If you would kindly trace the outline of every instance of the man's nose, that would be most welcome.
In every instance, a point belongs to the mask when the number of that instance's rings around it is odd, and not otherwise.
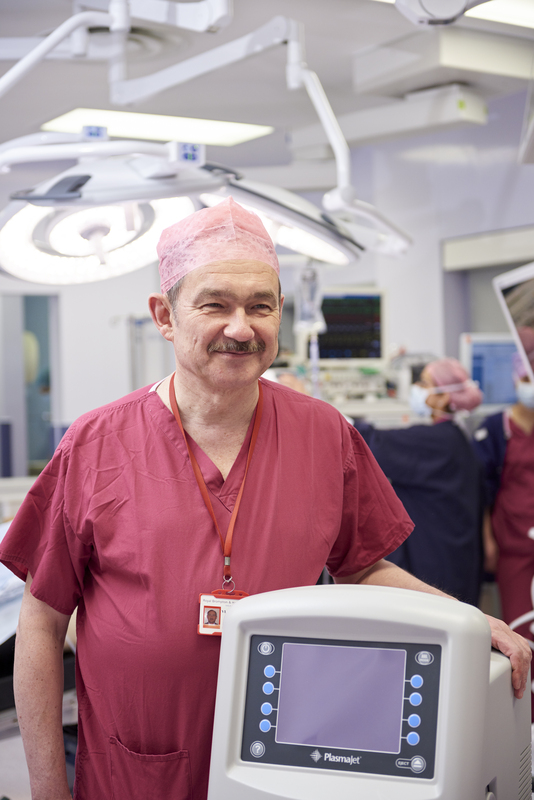
[[[254,338],[255,333],[251,326],[247,315],[244,309],[236,309],[228,319],[223,332],[227,338],[231,338],[237,341],[248,341]]]

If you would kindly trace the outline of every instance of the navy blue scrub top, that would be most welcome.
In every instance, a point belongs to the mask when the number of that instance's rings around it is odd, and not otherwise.
[[[482,578],[482,541],[481,532],[483,505],[483,486],[480,466],[465,433],[450,420],[431,425],[417,425],[402,429],[381,430],[356,419],[355,426],[361,433],[414,523],[415,527],[408,539],[387,558],[416,577],[466,602],[477,606]]]

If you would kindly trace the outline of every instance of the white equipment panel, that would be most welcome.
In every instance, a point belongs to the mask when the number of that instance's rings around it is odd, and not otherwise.
[[[322,800],[329,796],[341,800],[496,800],[531,800],[530,701],[528,694],[520,701],[513,697],[509,659],[491,651],[489,626],[483,614],[474,607],[431,595],[391,588],[337,585],[290,589],[244,598],[229,611],[223,632],[208,800]]]

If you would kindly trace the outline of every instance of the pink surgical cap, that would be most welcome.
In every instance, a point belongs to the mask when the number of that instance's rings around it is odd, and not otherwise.
[[[457,359],[451,358],[444,358],[430,363],[424,368],[427,372],[436,386],[450,386],[458,384],[466,384],[460,389],[449,392],[450,396],[450,407],[454,410],[471,410],[478,406],[482,401],[483,397],[482,393],[475,383],[470,380],[470,377],[462,365]]]
[[[164,230],[161,235],[157,248],[162,293],[167,292],[177,281],[196,268],[221,261],[238,260],[250,260],[263,262],[271,266],[279,276],[279,263],[272,240],[260,219],[257,215],[244,209],[230,197],[214,207],[199,210]]]

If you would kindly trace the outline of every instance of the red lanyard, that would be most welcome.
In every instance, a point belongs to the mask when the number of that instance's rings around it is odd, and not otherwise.
[[[230,566],[231,560],[232,542],[235,525],[244,489],[246,479],[259,431],[263,408],[263,395],[261,383],[258,381],[259,395],[254,424],[249,448],[244,476],[239,490],[225,538],[220,531],[204,479],[196,458],[189,445],[181,420],[175,396],[174,383],[175,372],[170,379],[169,399],[174,416],[182,432],[194,473],[206,507],[213,521],[220,540],[224,558],[224,584],[232,582],[231,570]]]

